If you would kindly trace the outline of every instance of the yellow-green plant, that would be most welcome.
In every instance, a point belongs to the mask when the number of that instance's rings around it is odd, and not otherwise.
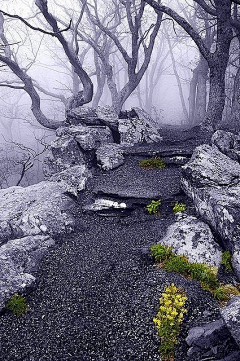
[[[186,293],[181,288],[176,287],[173,283],[167,287],[159,300],[159,304],[160,303],[158,312],[156,316],[153,320],[157,328],[158,334],[161,340],[161,343],[159,349],[160,355],[163,361],[172,360],[174,356],[175,352],[175,348],[178,342],[178,336],[180,332],[182,322],[183,322],[184,315],[188,310],[184,307],[187,300]]]
[[[161,200],[151,200],[151,201],[146,207],[147,210],[149,214],[156,214],[158,212],[159,208],[159,207],[161,204]]]
[[[185,211],[187,207],[186,204],[183,203],[175,202],[173,206],[173,211],[176,215],[176,213]]]
[[[166,165],[164,161],[159,157],[154,157],[156,158],[152,158],[139,161],[139,165],[144,168],[150,169],[159,168],[164,168]]]
[[[221,263],[224,267],[227,272],[232,272],[232,270],[233,272],[231,259],[232,257],[229,251],[224,251],[222,254],[222,258]]]
[[[29,307],[25,298],[17,293],[13,295],[6,304],[6,308],[14,313],[15,315],[20,316],[24,314],[28,311]]]

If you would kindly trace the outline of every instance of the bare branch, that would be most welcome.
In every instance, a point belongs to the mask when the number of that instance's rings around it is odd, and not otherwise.
[[[60,30],[59,30],[55,32],[49,32],[45,30],[38,27],[36,27],[32,25],[23,18],[21,16],[7,13],[5,11],[1,10],[0,11],[1,13],[6,16],[17,19],[24,23],[27,26],[33,30],[41,32],[48,35],[56,37],[58,34],[69,30],[71,26],[71,21],[72,23],[71,19],[70,22],[67,28]]]
[[[194,28],[190,25],[188,21],[187,21],[181,16],[176,12],[170,8],[166,6],[158,4],[156,1],[152,0],[143,0],[146,2],[151,6],[158,12],[162,12],[166,14],[175,20],[191,37],[198,47],[200,52],[207,61],[211,60],[212,55],[210,51],[204,43],[203,39],[202,38]]]

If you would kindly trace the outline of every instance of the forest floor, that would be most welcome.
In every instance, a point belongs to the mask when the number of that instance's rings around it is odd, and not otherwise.
[[[113,196],[122,197],[116,192],[119,182],[132,192],[136,184],[136,192],[144,193],[144,188],[151,190],[151,183],[156,191],[161,193],[163,201],[159,214],[149,216],[143,204],[146,197],[137,198],[136,206],[129,211],[93,213],[78,211],[78,229],[73,233],[56,240],[57,246],[48,253],[41,263],[38,275],[39,281],[35,290],[26,296],[30,310],[23,316],[18,318],[8,311],[0,317],[0,361],[149,361],[160,360],[158,352],[159,341],[153,319],[157,312],[159,298],[167,285],[173,282],[178,286],[184,288],[188,298],[187,305],[188,311],[186,315],[175,360],[180,361],[190,360],[186,357],[187,346],[184,340],[189,328],[219,318],[219,305],[209,292],[203,291],[198,282],[188,280],[177,274],[170,273],[156,267],[151,261],[148,251],[149,247],[161,239],[169,225],[177,219],[171,208],[171,203],[175,196],[188,204],[188,214],[194,214],[194,209],[191,203],[179,189],[180,185],[181,168],[177,165],[170,165],[165,168],[151,171],[139,169],[138,161],[144,156],[131,154],[127,156],[126,163],[115,171],[115,183],[108,177],[112,177],[113,173],[96,174],[92,185],[95,192],[106,193],[106,183],[110,186]],[[177,147],[183,149],[196,145],[188,132],[182,133],[183,140],[179,143],[179,128],[170,140],[166,136],[162,149],[176,143],[174,139],[178,133]],[[133,181],[134,173],[136,182]]]

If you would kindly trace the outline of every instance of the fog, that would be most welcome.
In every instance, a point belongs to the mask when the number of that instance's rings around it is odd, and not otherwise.
[[[133,39],[130,20],[126,11],[128,2],[131,15],[139,12],[141,0],[123,2],[116,0],[110,2],[106,0],[89,1],[85,8],[83,0],[71,0],[63,1],[48,0],[49,11],[54,15],[61,30],[71,49],[75,51],[84,69],[93,82],[93,100],[84,106],[113,106],[114,94],[112,90],[115,85],[115,94],[119,94],[129,80],[129,64],[125,61],[129,57],[134,58]],[[68,99],[83,88],[58,39],[48,33],[53,31],[40,12],[33,0],[2,0],[0,8],[2,12],[0,26],[1,53],[18,64],[25,74],[31,77],[35,88],[41,99],[41,109],[46,117],[55,121],[64,121],[65,109]],[[158,123],[159,127],[163,124],[181,125],[191,123],[189,104],[190,84],[193,77],[193,72],[200,60],[199,50],[193,41],[182,28],[166,15],[164,15],[159,26],[148,65],[142,75],[139,83],[120,107],[123,110],[136,106],[144,108]],[[44,155],[38,156],[54,136],[54,131],[42,126],[36,119],[31,111],[31,100],[25,89],[17,89],[24,86],[23,81],[13,73],[8,65],[1,61],[0,94],[0,111],[1,149],[11,149],[17,170],[17,175],[10,174],[9,179],[1,182],[0,186],[4,187],[16,184],[23,161],[32,152],[36,157],[30,156],[34,165],[26,174],[32,174],[22,179],[21,185],[26,185],[42,179],[41,164]],[[139,71],[147,58],[146,49],[150,47],[155,25],[157,21],[157,13],[146,3],[143,15],[140,19],[141,25],[138,30],[138,52],[135,72]],[[163,2],[183,16],[202,34],[207,32],[199,15],[194,1],[177,0]],[[30,28],[21,19],[26,21],[38,30]],[[207,81],[205,98],[208,98],[208,79]],[[97,94],[102,88],[102,93],[97,100]],[[117,45],[115,38],[119,41],[122,51]],[[98,22],[108,30],[103,31]],[[10,16],[17,15],[22,19]],[[112,70],[111,80],[109,74]]]

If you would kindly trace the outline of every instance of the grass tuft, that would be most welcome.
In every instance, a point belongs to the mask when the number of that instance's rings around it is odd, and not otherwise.
[[[6,304],[6,308],[11,311],[16,315],[18,316],[22,316],[24,314],[28,312],[29,307],[26,300],[23,296],[16,294],[14,294],[9,300]]]
[[[176,215],[176,213],[185,211],[187,207],[186,204],[183,203],[175,202],[173,206],[173,211]]]
[[[159,157],[154,157],[156,158],[152,158],[139,161],[139,163],[140,167],[148,169],[163,168],[166,166],[165,162]]]
[[[224,267],[227,272],[233,272],[232,264],[231,259],[232,257],[229,251],[224,251],[222,254],[222,258],[221,263]]]
[[[147,203],[146,210],[147,210],[149,214],[157,214],[159,209],[159,207],[161,204],[161,200],[151,200],[151,201],[148,205]]]

